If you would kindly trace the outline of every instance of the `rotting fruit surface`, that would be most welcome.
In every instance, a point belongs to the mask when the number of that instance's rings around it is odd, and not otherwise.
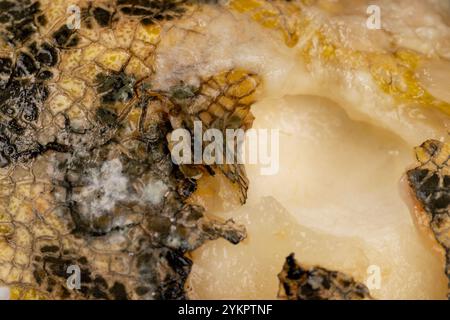
[[[185,299],[191,296],[186,284],[193,265],[192,253],[208,241],[221,238],[239,246],[248,235],[245,226],[228,219],[217,219],[208,214],[208,196],[216,206],[221,204],[205,181],[220,181],[228,190],[226,202],[245,203],[251,183],[242,164],[194,165],[175,165],[171,158],[171,133],[178,127],[193,131],[194,121],[201,121],[204,129],[250,129],[255,119],[250,109],[258,99],[292,95],[323,96],[343,106],[352,117],[391,131],[410,145],[424,144],[416,150],[420,166],[407,172],[408,182],[427,223],[446,256],[445,273],[449,276],[449,158],[448,136],[450,105],[445,77],[439,76],[439,70],[447,70],[446,59],[450,59],[450,31],[437,27],[433,37],[419,40],[410,38],[409,26],[397,25],[402,19],[386,20],[388,32],[371,32],[359,28],[361,21],[348,19],[364,13],[366,1],[276,1],[254,0],[210,1],[169,0],[78,0],[73,3],[79,10],[79,28],[72,28],[78,19],[63,0],[0,0],[0,286],[9,288],[11,299]],[[347,274],[319,267],[305,271],[290,255],[279,277],[285,289],[298,287],[303,278],[292,278],[292,271],[321,279],[321,290],[286,292],[288,298],[372,298],[367,289]],[[434,3],[416,4],[443,24],[450,17]],[[75,265],[81,270],[81,287],[75,291],[67,286],[68,268]],[[401,0],[389,13],[401,12],[406,2]],[[355,37],[355,30],[364,31],[362,37]],[[281,269],[285,256],[279,259],[278,273]]]

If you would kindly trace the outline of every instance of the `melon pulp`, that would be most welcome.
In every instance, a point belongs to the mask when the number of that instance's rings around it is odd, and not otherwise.
[[[368,285],[373,297],[381,299],[442,299],[446,297],[447,285],[442,258],[416,228],[407,204],[404,200],[401,179],[406,169],[414,163],[413,147],[393,133],[367,123],[351,120],[341,107],[326,99],[308,96],[287,96],[283,98],[264,100],[253,107],[256,118],[253,128],[278,128],[280,135],[279,172],[273,176],[261,175],[260,165],[246,166],[250,183],[249,196],[246,204],[239,208],[229,185],[223,178],[204,180],[205,188],[200,187],[196,200],[205,206],[208,212],[222,218],[232,218],[248,227],[248,238],[236,247],[223,240],[209,242],[193,253],[194,267],[188,283],[191,298],[206,299],[273,299],[277,297],[278,285],[277,275],[287,255],[293,251],[301,263],[320,266],[341,271]]]

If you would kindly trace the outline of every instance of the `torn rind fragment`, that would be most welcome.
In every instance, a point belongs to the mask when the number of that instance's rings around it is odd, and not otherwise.
[[[363,284],[356,281],[350,276],[341,272],[335,271],[331,271],[321,267],[316,267],[306,268],[298,263],[295,259],[292,252],[286,259],[285,263],[282,270],[278,275],[280,283],[279,297],[291,300],[353,300],[372,299],[368,288]]]
[[[448,297],[450,300],[450,167],[449,163],[450,155],[450,143],[444,143],[437,140],[428,140],[419,147],[415,148],[417,160],[421,163],[418,167],[408,171],[407,174],[409,186],[413,191],[417,200],[420,204],[426,216],[426,220],[434,235],[439,244],[444,248],[446,255],[446,261],[445,270],[446,274],[449,279],[449,286]]]
[[[170,89],[170,100],[173,105],[170,111],[172,122],[184,127],[194,133],[194,122],[201,122],[202,130],[215,129],[222,131],[224,137],[228,135],[227,130],[231,129],[246,131],[252,127],[254,117],[250,110],[252,105],[256,101],[257,91],[261,87],[262,79],[256,74],[246,70],[237,68],[224,71],[202,80],[201,86],[197,88],[184,84],[176,85]],[[247,198],[247,193],[249,185],[244,166],[237,161],[233,163],[223,163],[210,166],[203,165],[182,165],[181,170],[187,178],[198,179],[206,172],[212,175],[217,171],[221,171],[232,183],[238,185],[240,189],[240,200],[243,205]],[[231,147],[237,149],[238,142],[234,141]],[[225,142],[223,151],[230,147]],[[172,151],[173,143],[168,146]],[[167,140],[171,140],[169,135]]]

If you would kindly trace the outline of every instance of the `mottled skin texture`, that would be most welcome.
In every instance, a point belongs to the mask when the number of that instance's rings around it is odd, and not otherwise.
[[[409,170],[407,174],[410,187],[414,192],[417,199],[426,217],[426,226],[430,228],[439,244],[444,248],[446,260],[445,267],[446,274],[450,282],[450,162],[450,145],[436,140],[428,140],[416,149],[417,160],[421,163],[416,169]],[[450,298],[450,290],[447,298]]]
[[[80,9],[81,25],[79,30],[69,28],[70,17],[66,2],[61,0],[0,0],[0,286],[8,286],[14,299],[50,298],[55,299],[187,299],[184,285],[192,264],[188,253],[207,241],[222,237],[237,245],[246,235],[244,228],[230,221],[220,222],[207,219],[202,208],[186,201],[196,188],[198,176],[222,173],[238,188],[241,202],[245,202],[248,183],[243,166],[237,165],[209,166],[176,166],[171,162],[168,137],[173,129],[184,128],[192,131],[193,120],[201,120],[205,128],[250,128],[253,119],[250,109],[261,81],[256,73],[236,68],[202,78],[197,88],[181,83],[167,90],[153,90],[154,55],[161,38],[161,29],[207,5],[220,5],[215,1],[159,0],[126,0],[74,1]],[[308,21],[298,20],[300,1],[259,1],[231,1],[228,9],[248,15],[257,23],[280,34],[288,48],[295,45]],[[315,54],[308,42],[301,53],[305,60],[318,59],[330,64],[345,64],[353,52],[339,52],[318,32],[319,51]],[[374,66],[372,74],[384,91],[405,100],[418,96],[416,82],[406,83],[413,89],[401,94],[378,74],[379,65],[361,54],[356,62]],[[342,288],[342,295],[323,287],[313,298],[359,298],[368,296],[368,292],[350,280],[351,290],[335,283],[331,288]],[[68,266],[77,265],[81,270],[81,289],[72,291],[66,284]],[[409,71],[411,55],[398,55],[390,68]],[[419,103],[431,103],[446,111],[448,106],[425,95]],[[319,273],[324,280],[332,274],[318,267],[309,271]],[[298,282],[282,273],[280,279],[295,287]],[[290,259],[285,271],[302,269]],[[334,273],[340,279],[348,279],[345,275]],[[296,298],[293,290],[287,297]]]
[[[186,254],[206,241],[222,237],[237,245],[245,236],[245,230],[231,221],[223,222],[212,221],[205,217],[203,208],[185,202],[196,189],[196,181],[183,169],[172,163],[166,134],[177,127],[191,127],[192,117],[201,113],[207,123],[225,129],[224,121],[231,119],[237,128],[248,126],[249,105],[252,101],[239,105],[246,109],[235,115],[238,100],[252,94],[258,82],[248,92],[237,90],[240,82],[251,76],[244,72],[232,79],[226,77],[234,73],[225,72],[219,82],[209,79],[190,96],[182,95],[187,88],[182,84],[166,92],[151,92],[152,53],[157,45],[160,25],[181,16],[194,7],[185,1],[80,1],[81,15],[81,30],[72,30],[66,25],[65,4],[60,3],[19,0],[0,2],[1,13],[0,28],[3,49],[0,56],[0,164],[1,168],[0,235],[0,285],[11,287],[11,298],[157,299],[187,299],[184,286],[192,264]],[[68,268],[75,265],[81,269],[81,288],[71,291],[66,282]],[[208,114],[208,100],[227,96],[234,93],[242,94],[231,98],[225,112],[218,106]],[[244,202],[247,184],[237,179],[245,179],[245,172],[221,168],[234,182],[242,185]],[[211,84],[219,95],[211,97],[201,91]],[[217,168],[198,166],[194,169],[212,175]],[[194,111],[186,107],[202,97]],[[105,36],[109,32],[115,35],[115,43]]]
[[[282,270],[278,276],[280,283],[280,297],[292,300],[352,300],[371,299],[368,288],[363,284],[356,281],[351,277],[341,272],[328,270],[324,268],[318,267],[306,268],[296,261],[293,253],[287,257]]]

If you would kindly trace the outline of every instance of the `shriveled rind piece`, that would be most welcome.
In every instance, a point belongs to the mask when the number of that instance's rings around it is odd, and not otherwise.
[[[181,166],[181,170],[190,178],[201,177],[203,173],[214,174],[215,170],[220,170],[233,183],[239,186],[241,203],[245,203],[249,184],[245,171],[244,165],[240,163],[237,155],[240,147],[236,136],[233,142],[228,144],[226,140],[228,129],[239,130],[243,133],[251,127],[254,119],[250,109],[252,104],[256,101],[257,90],[261,83],[260,77],[252,72],[242,69],[231,69],[201,80],[201,85],[197,88],[181,84],[171,89],[170,100],[172,104],[170,112],[172,122],[175,128],[179,127],[188,129],[194,136],[194,123],[198,120],[202,125],[202,133],[209,129],[218,129],[224,138],[223,145],[223,163],[215,163],[211,165],[203,164],[195,166]],[[234,148],[234,158],[231,163],[227,162],[227,148]],[[209,143],[205,142],[202,147],[204,147]]]
[[[278,275],[280,286],[279,296],[291,300],[351,300],[372,299],[368,288],[363,284],[356,281],[351,277],[343,273],[336,271],[331,271],[321,267],[317,267],[307,268],[299,264],[294,258],[294,254],[290,254],[286,259],[285,263],[282,270]]]
[[[445,271],[450,282],[450,165],[449,161],[450,157],[450,144],[441,142],[437,140],[428,140],[419,147],[416,148],[416,156],[420,164],[417,168],[408,171],[407,173],[409,184],[421,206],[426,217],[423,221],[430,227],[437,241],[445,249],[446,262]],[[450,290],[447,298],[450,298]]]

